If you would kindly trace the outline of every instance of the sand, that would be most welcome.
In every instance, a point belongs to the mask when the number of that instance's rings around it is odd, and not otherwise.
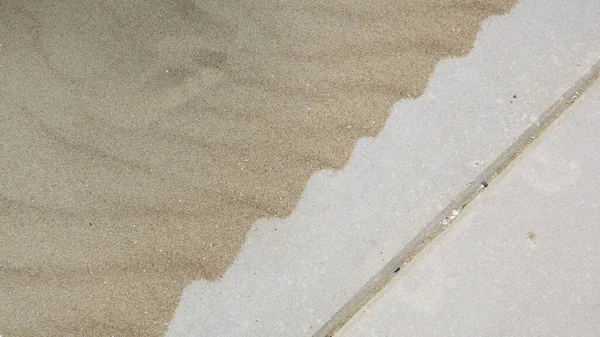
[[[488,16],[507,12],[517,0],[293,1],[266,2],[252,1],[135,0],[129,1],[44,1],[0,0],[0,334],[4,336],[160,336],[170,321],[182,290],[192,279],[217,279],[233,261],[251,225],[260,217],[286,217],[294,208],[310,175],[320,169],[342,169],[359,137],[375,136],[382,128],[394,101],[420,95],[439,59],[468,54],[481,22]]]

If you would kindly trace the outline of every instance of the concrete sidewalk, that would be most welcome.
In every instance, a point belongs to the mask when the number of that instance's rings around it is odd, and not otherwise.
[[[417,99],[398,102],[379,137],[359,141],[347,166],[340,172],[322,171],[311,178],[295,211],[287,219],[266,219],[259,221],[249,233],[236,261],[217,282],[196,281],[185,289],[175,316],[168,329],[167,336],[322,336],[328,334],[345,320],[442,220],[445,216],[479,188],[481,180],[493,174],[511,154],[515,144],[546,119],[580,89],[585,79],[598,70],[600,54],[600,2],[593,0],[522,0],[507,16],[491,18],[485,22],[470,54],[466,58],[446,60],[438,64],[425,93]],[[547,235],[538,233],[537,241]]]
[[[600,210],[600,81],[596,81],[578,101],[560,116],[528,152],[523,154],[499,177],[467,207],[455,222],[404,269],[347,324],[335,335],[340,337],[373,336],[600,336]]]

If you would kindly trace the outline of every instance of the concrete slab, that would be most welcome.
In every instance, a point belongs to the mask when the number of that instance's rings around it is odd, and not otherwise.
[[[597,187],[600,182],[600,82],[598,80],[544,135],[530,152],[525,154],[468,206],[454,224],[392,280],[388,287],[370,301],[336,336],[342,337],[367,336],[600,336],[600,330],[600,226],[600,191]]]
[[[424,231],[431,222],[467,188],[478,183],[477,179],[527,128],[536,123],[557,102],[561,102],[581,84],[580,79],[596,65],[600,55],[600,3],[594,0],[569,0],[567,11],[565,2],[557,0],[522,0],[508,16],[490,18],[484,23],[473,50],[466,58],[446,60],[438,65],[423,96],[417,99],[397,102],[383,132],[376,138],[360,140],[347,167],[339,172],[322,171],[312,177],[295,212],[287,219],[265,219],[257,223],[249,234],[236,262],[218,282],[196,281],[186,288],[175,316],[168,329],[167,336],[303,336],[326,333],[347,310],[360,301],[368,284],[387,275],[391,262]]]

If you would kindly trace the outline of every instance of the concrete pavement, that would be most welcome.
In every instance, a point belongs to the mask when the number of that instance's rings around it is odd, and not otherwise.
[[[597,187],[600,183],[600,80],[596,83],[547,130],[532,149],[523,154],[493,183],[466,208],[454,224],[394,278],[385,289],[372,299],[336,336],[342,337],[371,336],[600,336],[600,231],[600,191]]]
[[[522,0],[507,16],[490,18],[484,24],[472,51],[466,58],[446,60],[438,65],[423,96],[417,99],[397,102],[382,134],[359,142],[348,165],[340,172],[321,171],[312,177],[296,210],[289,218],[260,220],[250,232],[235,264],[216,282],[197,281],[186,288],[174,319],[170,324],[167,336],[195,336],[199,334],[217,336],[293,336],[326,335],[352,313],[442,219],[480,186],[481,179],[492,174],[510,152],[515,143],[579,90],[586,76],[597,70],[600,50],[600,39],[600,2],[579,0],[568,2],[569,10],[565,11],[566,1]]]

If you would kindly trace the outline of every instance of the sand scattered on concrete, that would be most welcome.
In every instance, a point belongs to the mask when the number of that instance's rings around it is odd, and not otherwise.
[[[84,1],[0,0],[0,320],[0,334],[7,336],[71,335],[76,336],[159,336],[170,321],[183,287],[195,278],[215,279],[225,271],[243,242],[246,233],[257,217],[286,217],[294,208],[310,175],[318,169],[343,167],[359,137],[374,136],[381,130],[395,100],[420,95],[436,62],[445,57],[465,55],[471,47],[483,18],[507,12],[516,0],[294,1],[208,1],[178,0]]]

